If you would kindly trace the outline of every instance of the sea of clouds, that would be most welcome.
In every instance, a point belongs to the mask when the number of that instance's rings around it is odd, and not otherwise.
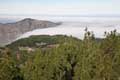
[[[89,31],[93,32],[95,35],[95,37],[99,38],[103,38],[105,37],[104,34],[105,31],[108,32],[112,31],[116,29],[119,34],[120,32],[120,18],[116,18],[112,17],[111,18],[107,17],[108,18],[102,17],[103,18],[99,17],[57,17],[59,18],[55,17],[53,18],[40,18],[38,19],[48,20],[56,22],[62,22],[62,24],[58,26],[54,27],[47,28],[41,29],[37,29],[26,33],[20,36],[18,39],[28,37],[32,35],[66,35],[76,37],[80,39],[83,39],[84,38],[85,28],[87,27]]]

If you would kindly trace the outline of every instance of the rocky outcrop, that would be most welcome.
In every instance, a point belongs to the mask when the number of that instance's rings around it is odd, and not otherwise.
[[[34,29],[43,28],[53,27],[59,25],[58,23],[55,23],[48,21],[37,20],[33,19],[27,18],[25,19],[14,23],[10,23],[4,24],[0,23],[0,46],[2,46],[9,43],[14,40],[18,37],[26,32],[34,30]]]

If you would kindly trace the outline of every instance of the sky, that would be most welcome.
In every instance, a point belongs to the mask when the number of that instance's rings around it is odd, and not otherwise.
[[[107,14],[114,15],[119,15],[120,13],[120,0],[0,0],[0,15],[109,15]]]

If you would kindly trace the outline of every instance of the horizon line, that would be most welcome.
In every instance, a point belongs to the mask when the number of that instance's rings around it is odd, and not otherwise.
[[[7,16],[43,16],[46,17],[44,16],[55,17],[120,17],[120,14],[0,14],[0,17]]]

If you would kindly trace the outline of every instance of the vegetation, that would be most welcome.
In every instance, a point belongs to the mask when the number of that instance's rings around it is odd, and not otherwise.
[[[9,47],[11,49],[18,50],[18,47],[22,46],[23,47],[36,47],[34,48],[39,47],[46,47],[47,45],[54,44],[59,44],[64,42],[65,40],[71,38],[66,36],[60,35],[51,36],[47,35],[40,35],[36,36],[29,36],[31,37],[21,39],[14,42],[6,46]],[[76,39],[75,37],[74,39]]]
[[[86,30],[85,36],[84,40],[80,40],[72,37],[62,36],[44,36],[46,35],[40,36],[32,36],[29,38],[19,40],[7,46],[8,48],[1,49],[0,54],[0,80],[120,80],[120,35],[115,31],[110,32],[112,33],[105,33],[106,38],[102,40],[96,41],[93,34],[90,32]],[[23,50],[18,50],[19,45],[20,46],[29,47],[33,49],[35,50],[30,52]],[[42,42],[47,43],[44,47],[38,46],[36,46],[36,43],[40,43]],[[52,45],[56,45],[57,43],[57,46],[48,47],[46,46]]]

